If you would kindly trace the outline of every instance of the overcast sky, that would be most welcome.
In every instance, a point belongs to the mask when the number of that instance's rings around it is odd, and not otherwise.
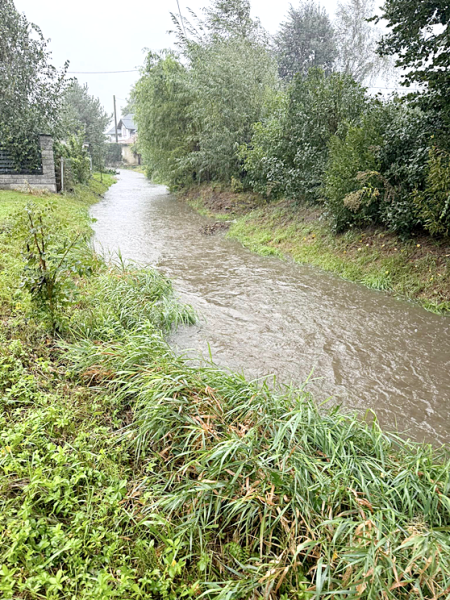
[[[16,7],[41,28],[45,37],[51,39],[50,48],[53,54],[53,63],[57,66],[62,66],[66,59],[70,61],[69,72],[104,71],[123,71],[137,68],[143,63],[143,48],[159,50],[173,45],[173,37],[167,33],[171,28],[170,11],[177,12],[177,0],[134,0],[130,2],[123,0],[73,0],[69,2],[58,0],[15,0]],[[122,73],[118,74],[104,74],[76,75],[80,82],[87,83],[92,94],[99,97],[108,112],[112,112],[112,96],[116,94],[119,113],[133,84],[137,79],[139,73]],[[274,34],[283,20],[291,3],[297,5],[291,0],[252,0],[253,15],[259,17],[264,27]],[[199,13],[209,0],[180,0],[182,12],[186,14],[187,6]],[[322,0],[322,4],[332,16],[337,4],[337,0]]]

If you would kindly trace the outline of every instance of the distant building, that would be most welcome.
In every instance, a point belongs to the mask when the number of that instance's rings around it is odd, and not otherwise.
[[[118,142],[122,147],[122,158],[125,163],[132,165],[139,165],[141,156],[132,150],[132,145],[137,141],[137,128],[134,122],[134,114],[128,114],[120,119],[117,126],[117,138]],[[115,126],[105,133],[111,143],[116,143],[116,137]]]

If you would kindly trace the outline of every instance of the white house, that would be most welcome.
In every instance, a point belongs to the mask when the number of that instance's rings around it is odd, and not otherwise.
[[[134,120],[134,114],[128,114],[120,119],[117,125],[117,138],[118,142],[122,147],[122,158],[127,164],[136,165],[140,164],[140,155],[139,155],[132,151],[131,146],[136,142],[137,134],[137,129]],[[106,134],[111,143],[116,143],[116,137],[115,126],[113,126]]]
[[[117,126],[118,142],[134,143],[136,136],[136,126],[134,122],[134,114],[128,114],[120,119]],[[105,134],[108,136],[110,142],[114,143],[116,142],[115,131],[115,125]]]

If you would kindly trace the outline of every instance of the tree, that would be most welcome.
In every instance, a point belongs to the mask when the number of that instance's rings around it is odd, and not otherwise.
[[[205,9],[206,21],[206,26],[213,37],[219,37],[221,40],[229,37],[253,38],[258,35],[261,29],[259,20],[251,18],[251,8],[249,0],[213,0],[210,7]]]
[[[247,39],[235,38],[214,43],[211,47],[201,49],[195,59],[191,75],[196,101],[191,108],[194,121],[199,123],[199,151],[195,157],[198,174],[203,178],[230,181],[232,176],[239,178],[241,170],[241,162],[237,154],[238,146],[251,141],[253,124],[261,119],[266,101],[276,84],[276,66],[266,48]]]
[[[172,15],[175,22],[180,59],[170,56],[163,60],[156,60],[149,54],[150,69],[146,68],[144,75],[136,87],[134,98],[141,146],[145,155],[150,158],[156,172],[170,182],[187,182],[191,178],[197,181],[214,179],[228,181],[241,175],[241,162],[238,156],[238,146],[251,140],[252,124],[261,118],[266,99],[277,83],[276,66],[268,47],[268,37],[257,20],[251,18],[249,0],[213,0],[201,19],[191,12],[192,22]]]
[[[180,62],[177,55],[169,50],[160,54],[148,53],[142,75],[132,91],[132,101],[135,107],[135,117],[139,131],[139,148],[144,157],[144,161],[147,166],[148,175],[175,188],[187,183],[193,178],[192,169],[186,163],[196,144],[190,114],[192,99],[187,68]]]
[[[120,108],[122,116],[123,115],[134,114],[135,110],[135,106],[133,101],[132,98],[128,98],[125,102],[126,102],[125,105]]]
[[[281,28],[275,39],[275,47],[279,65],[279,71],[282,78],[290,80],[298,73],[306,75],[311,67],[320,67],[327,73],[331,72],[337,53],[333,26],[326,11],[312,0],[306,0],[296,9],[290,7],[287,20],[281,24]]]
[[[336,16],[334,23],[338,56],[336,67],[339,71],[349,74],[357,81],[361,83],[369,83],[383,71],[390,71],[390,62],[386,57],[382,58],[377,52],[377,47],[382,35],[381,30],[367,20],[373,17],[375,12],[373,0],[348,0],[338,4]]]
[[[94,167],[100,168],[103,166],[106,149],[105,146],[105,136],[104,131],[113,116],[107,114],[99,99],[89,94],[87,84],[82,85],[74,78],[66,91],[64,99],[64,123],[62,127],[65,134],[79,136],[80,134],[84,137],[84,141],[89,144],[89,149],[93,162]]]
[[[450,146],[450,6],[448,0],[429,0],[418,2],[407,0],[386,0],[381,15],[376,20],[386,19],[390,31],[380,41],[378,50],[381,56],[396,56],[396,66],[403,69],[402,83],[408,87],[416,83],[423,86],[421,91],[416,93],[415,97],[426,110],[436,111],[441,117],[445,128],[444,143]]]
[[[13,158],[18,166],[25,161],[37,161],[36,138],[41,133],[54,133],[58,122],[66,83],[65,76],[67,65],[60,71],[51,65],[47,43],[41,31],[36,25],[29,23],[25,16],[18,13],[12,0],[2,0],[0,4],[0,124],[1,140],[13,154]]]
[[[339,73],[333,73],[327,76],[322,69],[310,69],[307,76],[297,75],[289,88],[287,97],[280,96],[278,102],[274,103],[271,116],[255,126],[252,142],[247,152],[241,151],[246,160],[245,165],[250,181],[257,190],[268,195],[282,195],[302,201],[317,201],[322,193],[323,178],[328,158],[328,143],[335,134],[343,136],[349,123],[358,121],[367,103],[364,89],[347,75]]]
[[[210,6],[203,9],[204,18],[203,19],[189,9],[192,21],[172,13],[172,19],[175,25],[178,39],[177,45],[183,53],[196,45],[205,46],[219,40],[223,41],[232,38],[238,38],[267,43],[268,37],[259,20],[251,18],[251,8],[249,0],[211,0]]]

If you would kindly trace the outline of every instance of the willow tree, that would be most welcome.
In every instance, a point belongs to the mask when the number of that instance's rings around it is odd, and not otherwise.
[[[239,146],[250,141],[253,124],[261,119],[267,99],[277,85],[276,65],[269,50],[268,36],[257,20],[251,18],[249,0],[233,0],[229,2],[215,0],[204,10],[202,19],[193,15],[193,23],[180,23],[176,20],[178,28],[178,42],[182,55],[188,66],[189,83],[193,100],[190,106],[190,116],[197,132],[197,147],[190,160],[195,169],[198,179],[229,181],[233,176],[240,177],[241,163],[238,153]]]
[[[149,52],[139,80],[133,89],[132,98],[139,135],[138,142],[140,151],[143,155],[149,176],[174,188],[190,182],[196,176],[189,164],[189,156],[196,146],[193,121],[190,115],[192,99],[188,71],[174,52],[166,51],[159,54]]]

